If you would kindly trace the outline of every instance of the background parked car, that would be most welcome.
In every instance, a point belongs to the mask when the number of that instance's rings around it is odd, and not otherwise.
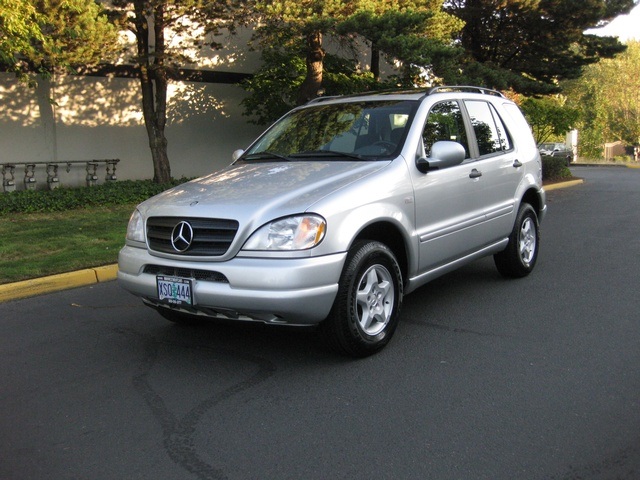
[[[568,165],[571,163],[573,155],[572,151],[563,143],[542,143],[537,146],[541,155],[557,157],[562,157],[566,159]]]

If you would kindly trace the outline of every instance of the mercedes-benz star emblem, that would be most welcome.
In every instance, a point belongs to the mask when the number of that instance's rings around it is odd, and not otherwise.
[[[193,230],[190,224],[185,221],[180,221],[174,228],[171,235],[171,243],[173,247],[176,251],[181,253],[186,251],[190,247],[193,240]]]

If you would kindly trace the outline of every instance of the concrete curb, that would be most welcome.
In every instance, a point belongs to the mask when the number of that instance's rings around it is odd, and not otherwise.
[[[599,163],[570,163],[568,167],[592,167],[619,168],[640,169],[640,163],[615,164]]]
[[[567,188],[585,183],[583,179],[576,179],[574,180],[573,180],[557,183],[546,185],[544,186],[544,190],[548,192],[549,191],[555,190],[563,188]]]
[[[113,265],[103,266],[29,280],[8,284],[0,285],[0,303],[12,300],[16,300],[58,291],[104,282],[116,279],[118,269],[116,264]]]

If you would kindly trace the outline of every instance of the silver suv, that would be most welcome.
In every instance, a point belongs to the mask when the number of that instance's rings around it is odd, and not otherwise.
[[[539,250],[539,224],[546,211],[539,152],[519,107],[496,91],[473,87],[440,87],[429,90],[371,94],[317,99],[286,114],[244,151],[235,151],[233,164],[224,169],[167,191],[140,204],[130,217],[124,249],[119,253],[119,283],[171,321],[183,322],[201,318],[219,318],[294,325],[318,325],[318,331],[335,350],[353,356],[367,356],[387,345],[398,324],[403,296],[441,275],[481,257],[493,255],[499,272],[508,277],[524,277],[533,270]]]

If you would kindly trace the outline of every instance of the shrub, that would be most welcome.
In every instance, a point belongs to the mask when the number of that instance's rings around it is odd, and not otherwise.
[[[92,187],[70,188],[61,187],[54,190],[28,190],[0,193],[0,215],[12,213],[40,213],[57,212],[86,207],[133,204],[138,203],[169,188],[185,182],[187,180],[183,178],[166,184],[155,184],[151,180],[137,181],[125,181],[111,182]]]
[[[542,156],[542,169],[543,181],[554,181],[572,178],[572,174],[568,167],[566,158],[562,157],[545,156]]]

